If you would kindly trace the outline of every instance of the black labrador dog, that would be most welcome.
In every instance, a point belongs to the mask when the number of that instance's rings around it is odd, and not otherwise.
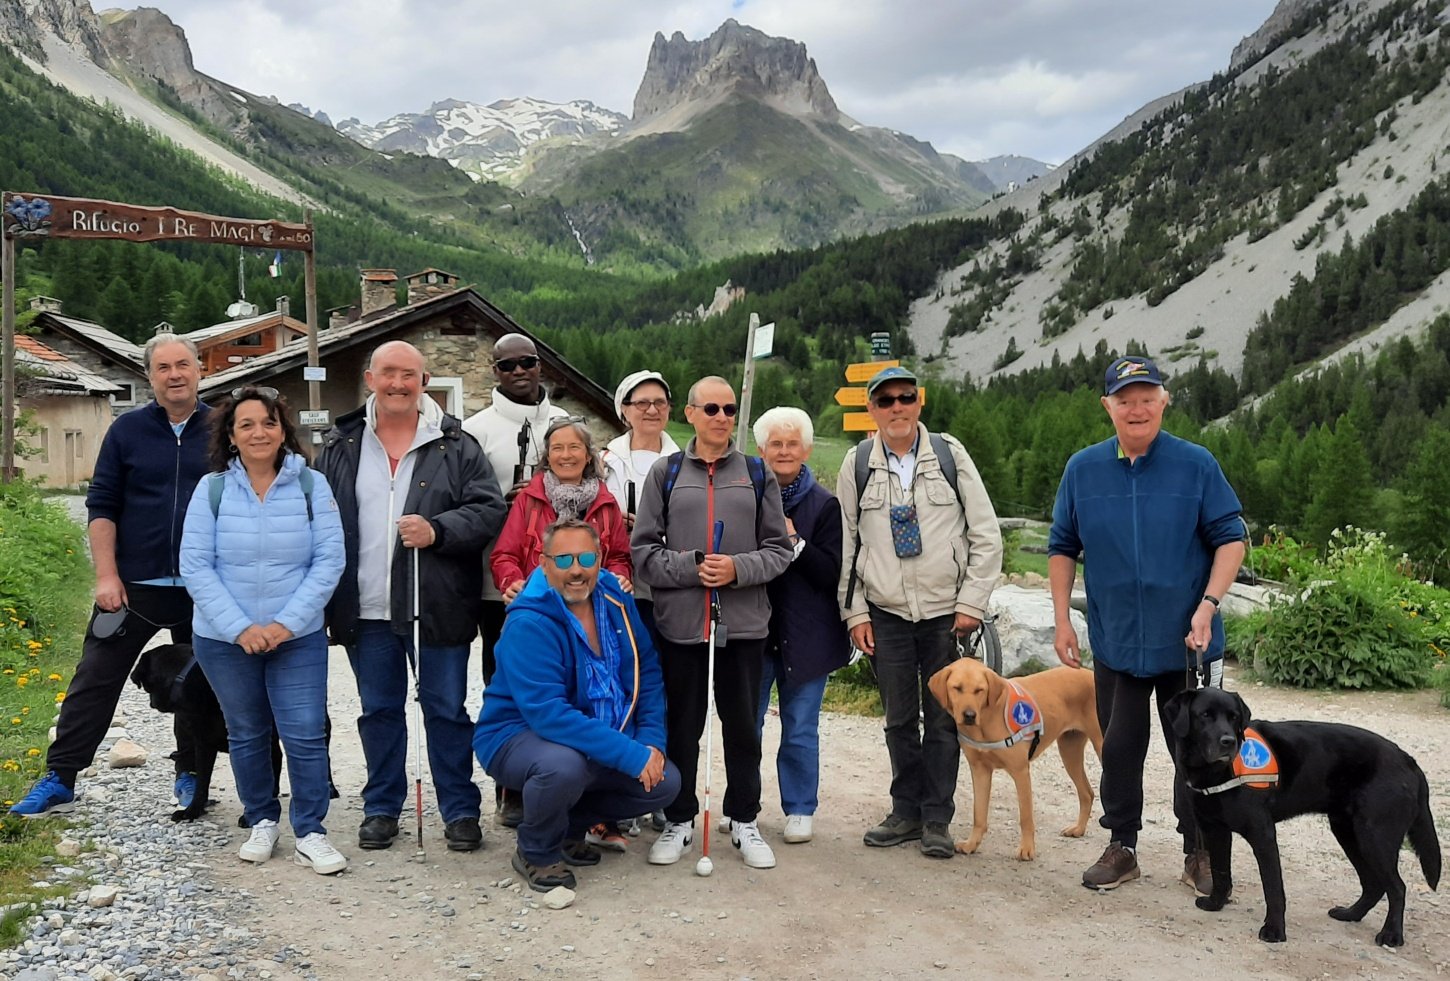
[[[1258,936],[1264,942],[1284,942],[1286,904],[1275,824],[1303,814],[1326,814],[1332,832],[1359,876],[1362,895],[1351,905],[1331,908],[1331,918],[1357,923],[1388,894],[1388,917],[1374,940],[1381,946],[1403,946],[1403,916],[1406,888],[1398,870],[1398,852],[1408,836],[1430,888],[1437,888],[1441,869],[1440,846],[1430,810],[1428,781],[1414,759],[1389,740],[1362,728],[1332,723],[1256,721],[1240,695],[1211,688],[1179,693],[1166,706],[1175,763],[1190,789],[1195,814],[1209,851],[1213,883],[1211,895],[1196,899],[1198,908],[1216,912],[1224,907],[1231,889],[1231,836],[1235,831],[1248,841],[1257,861],[1265,895],[1266,917]]]
[[[218,753],[228,752],[229,746],[225,719],[210,683],[194,658],[192,646],[188,644],[170,644],[144,651],[131,675],[132,682],[147,692],[152,709],[177,716],[177,729],[189,732],[195,749],[196,791],[191,806],[173,811],[171,818],[174,823],[198,819],[213,801],[209,797],[210,785]],[[275,728],[270,741],[274,796],[279,792],[284,754]],[[328,717],[326,735],[330,745],[331,725]],[[334,784],[331,789],[332,799],[339,796]],[[238,825],[246,828],[246,818],[241,817]]]

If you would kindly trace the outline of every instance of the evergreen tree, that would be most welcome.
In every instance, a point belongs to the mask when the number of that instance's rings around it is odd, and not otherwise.
[[[1313,493],[1303,521],[1305,538],[1320,546],[1327,545],[1332,530],[1349,525],[1364,527],[1377,527],[1374,513],[1374,484],[1369,459],[1354,423],[1346,416],[1341,419],[1326,443],[1325,450],[1312,482]]]
[[[1450,480],[1446,479],[1446,461],[1450,459],[1450,430],[1444,424],[1430,427],[1418,445],[1418,450],[1398,485],[1402,495],[1401,505],[1392,526],[1394,539],[1414,561],[1422,575],[1433,578],[1440,585],[1450,585],[1450,556],[1447,552],[1447,531],[1450,527]]]

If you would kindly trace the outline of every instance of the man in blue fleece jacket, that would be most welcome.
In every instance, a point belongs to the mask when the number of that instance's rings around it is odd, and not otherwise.
[[[1145,357],[1118,358],[1107,370],[1102,402],[1115,428],[1115,437],[1075,453],[1067,463],[1057,494],[1049,543],[1049,577],[1056,622],[1054,650],[1065,665],[1081,667],[1079,642],[1068,615],[1078,553],[1082,553],[1097,710],[1104,736],[1100,795],[1105,813],[1099,822],[1112,833],[1104,855],[1082,875],[1085,887],[1108,890],[1140,876],[1136,853],[1143,808],[1142,771],[1151,734],[1149,698],[1156,695],[1160,716],[1167,701],[1189,683],[1193,652],[1200,651],[1209,678],[1219,677],[1225,637],[1217,608],[1243,561],[1245,532],[1240,503],[1212,455],[1206,449],[1161,431],[1163,414],[1170,400],[1157,367]],[[1208,857],[1199,844],[1185,788],[1175,780],[1174,807],[1186,854],[1183,881],[1204,896],[1212,889]]]
[[[665,694],[658,657],[632,599],[609,572],[601,572],[599,533],[583,521],[565,518],[545,530],[541,564],[512,603],[495,651],[497,664],[475,732],[474,749],[482,766],[498,783],[523,790],[523,819],[518,827],[513,866],[537,892],[576,884],[570,867],[598,864],[601,852],[583,840],[587,829],[598,821],[614,822],[663,808],[680,792],[680,771],[666,760]]]

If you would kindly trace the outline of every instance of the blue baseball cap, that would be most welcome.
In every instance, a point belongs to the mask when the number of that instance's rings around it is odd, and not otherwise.
[[[1128,385],[1138,383],[1146,383],[1162,387],[1163,380],[1158,368],[1151,360],[1143,357],[1124,357],[1116,360],[1108,367],[1105,377],[1105,395],[1110,396]]]
[[[867,398],[872,397],[877,389],[885,383],[896,381],[905,382],[915,385],[918,381],[916,375],[908,369],[898,366],[894,366],[883,369],[871,378],[867,386]]]

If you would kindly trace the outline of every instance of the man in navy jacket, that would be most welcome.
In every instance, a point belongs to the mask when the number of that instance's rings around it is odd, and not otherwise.
[[[1142,770],[1151,734],[1149,698],[1156,694],[1159,710],[1188,683],[1190,665],[1201,659],[1211,677],[1218,675],[1225,641],[1217,608],[1243,561],[1245,532],[1239,501],[1209,451],[1160,430],[1169,396],[1156,365],[1144,357],[1119,358],[1107,369],[1103,402],[1117,435],[1074,454],[1067,464],[1057,494],[1049,543],[1049,577],[1056,622],[1054,647],[1063,664],[1081,667],[1079,641],[1069,619],[1069,601],[1079,553],[1083,555],[1097,710],[1103,733],[1101,796],[1104,812],[1100,822],[1112,835],[1104,855],[1083,874],[1084,886],[1107,890],[1139,877],[1136,849],[1143,808]],[[1186,853],[1183,881],[1204,896],[1212,889],[1208,857],[1200,846],[1185,789],[1177,781],[1173,798]]]
[[[11,811],[29,817],[72,810],[77,772],[90,765],[108,727],[128,676],[145,644],[161,629],[170,629],[173,642],[191,642],[192,602],[180,578],[178,556],[185,513],[198,480],[207,472],[208,406],[198,400],[200,365],[194,343],[174,334],[158,334],[145,347],[145,363],[155,399],[116,418],[103,439],[86,502],[89,514],[88,533],[96,573],[95,606],[80,660],[61,707],[56,736],[47,754],[48,772]],[[176,790],[180,807],[189,807],[195,789],[193,745],[177,720]],[[96,625],[97,615],[124,610],[125,618],[118,628]]]

